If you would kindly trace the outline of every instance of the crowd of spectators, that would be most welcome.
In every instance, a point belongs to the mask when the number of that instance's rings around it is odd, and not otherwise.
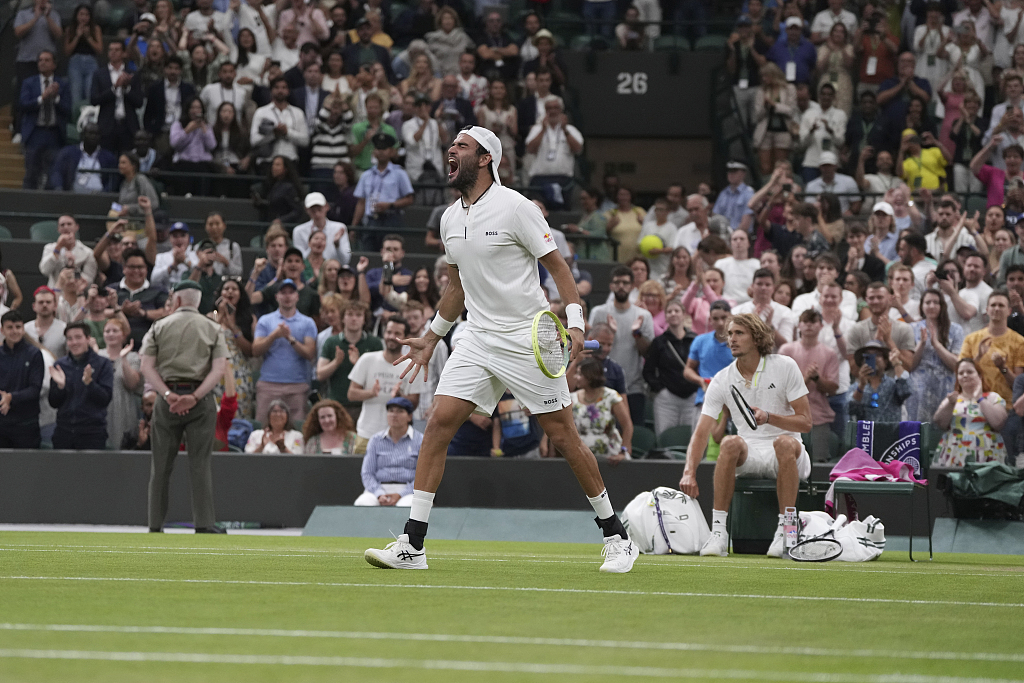
[[[367,3],[294,0],[197,0],[179,7],[168,0],[137,0],[120,26],[105,25],[105,37],[89,4],[79,5],[64,22],[50,0],[35,0],[15,18],[17,96],[13,131],[27,158],[24,188],[88,192],[116,189],[131,179],[117,172],[126,163],[161,192],[180,195],[253,196],[267,221],[280,217],[287,222],[301,213],[297,200],[309,189],[351,191],[359,177],[376,166],[378,143],[394,149],[392,160],[412,182],[436,188],[419,194],[421,203],[442,204],[440,186],[448,176],[442,152],[460,128],[479,123],[497,133],[505,148],[499,173],[504,184],[533,185],[554,207],[562,204],[584,141],[579,131],[569,123],[563,93],[569,79],[554,37],[535,12],[508,20],[505,7],[474,7],[423,0],[406,9],[376,0]],[[357,196],[366,200],[362,222],[389,222],[396,200],[372,195],[371,188],[358,188]],[[359,218],[351,206],[338,209],[345,224]],[[256,186],[242,178],[255,175],[266,178]],[[78,131],[78,139],[68,141],[68,130]]]
[[[73,150],[60,150],[49,178],[67,192],[112,189],[93,169],[117,165],[122,211],[93,249],[80,242],[74,216],[61,216],[59,241],[45,246],[39,268],[49,282],[31,294],[34,321],[4,312],[0,406],[0,447],[67,443],[68,433],[105,447],[145,448],[153,399],[137,369],[148,328],[167,314],[167,292],[183,280],[194,280],[204,292],[197,310],[220,323],[227,343],[235,417],[259,423],[240,448],[255,453],[367,454],[361,504],[404,504],[403,482],[447,357],[459,340],[458,326],[437,349],[426,381],[399,383],[402,339],[423,334],[448,282],[442,254],[433,268],[407,269],[400,211],[415,201],[445,205],[443,146],[466,123],[491,127],[503,144],[502,182],[532,181],[541,210],[578,207],[576,222],[550,227],[588,309],[588,336],[601,344],[567,369],[577,428],[596,455],[613,463],[631,457],[634,428],[652,419],[656,433],[696,422],[710,378],[732,361],[725,336],[731,314],[756,313],[774,329],[776,351],[798,360],[811,396],[812,426],[807,449],[822,462],[851,419],[933,422],[950,430],[936,462],[961,466],[966,454],[1020,465],[1024,440],[1024,174],[1024,50],[1015,37],[1024,8],[910,2],[902,16],[886,3],[853,5],[789,1],[771,9],[749,0],[725,48],[738,106],[753,139],[758,169],[730,160],[723,183],[701,182],[693,193],[674,182],[647,209],[615,174],[567,193],[584,137],[566,119],[561,93],[570,79],[539,16],[526,17],[527,41],[512,41],[500,12],[484,12],[478,37],[461,28],[473,19],[428,1],[400,17],[387,17],[385,6],[234,4],[224,13],[201,2],[182,24],[161,0],[151,22],[142,15],[126,37],[107,46],[108,65],[83,89],[101,109]],[[149,178],[173,148],[171,165],[229,159],[233,172],[265,171],[267,179],[252,190],[268,224],[264,253],[248,274],[222,215],[212,213],[198,242],[187,224],[168,220]],[[554,457],[535,419],[508,393],[491,416],[473,415],[458,432],[448,452],[456,455]],[[24,67],[22,128],[34,140],[68,107],[49,98],[55,51],[36,54],[37,74]],[[177,35],[178,55],[167,49],[161,79],[142,87],[150,48]],[[600,299],[576,249],[597,260],[619,260]],[[437,209],[427,224],[426,248],[443,252]],[[408,49],[392,55],[389,31],[418,31]],[[557,315],[565,312],[542,268],[541,282]],[[384,266],[375,269],[354,251],[379,252]],[[584,15],[598,23],[606,9],[588,0]],[[7,271],[4,299],[24,296]],[[216,192],[194,175],[186,192]],[[79,23],[80,40],[92,45],[89,23]],[[132,116],[155,127],[139,137]],[[103,433],[82,433],[84,424],[108,426]],[[324,185],[304,188],[299,171]],[[49,16],[38,0],[37,23]]]

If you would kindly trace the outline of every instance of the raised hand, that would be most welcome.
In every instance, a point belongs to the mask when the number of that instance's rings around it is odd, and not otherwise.
[[[361,354],[354,344],[350,344],[347,351],[349,362],[354,365],[357,361]]]
[[[51,379],[60,389],[64,389],[66,382],[66,376],[62,368],[58,365],[54,365],[49,368]]]
[[[991,353],[991,359],[993,364],[1000,370],[1005,369],[1006,360],[1006,356],[1002,352],[997,349],[993,349]]]
[[[434,335],[428,335],[433,337],[433,341],[428,341],[426,337],[413,338],[400,340],[401,343],[409,348],[407,352],[393,363],[397,366],[406,360],[411,361],[400,375],[400,379],[404,379],[411,373],[408,380],[410,384],[416,379],[421,369],[423,373],[423,381],[427,380],[428,365],[432,357],[434,349],[439,338]]]
[[[124,346],[121,350],[119,355],[122,359],[127,355],[133,350],[134,346],[134,339],[130,339],[127,345]]]
[[[613,334],[616,334],[618,329],[617,322],[614,317],[608,313],[606,321],[609,327]]]
[[[987,353],[991,346],[992,342],[992,337],[985,337],[979,344],[978,350],[974,360],[979,361]]]
[[[365,256],[361,256],[358,261],[356,269],[358,274],[365,273],[369,265],[369,259]]]
[[[373,397],[377,397],[381,390],[380,380],[378,378],[374,383],[373,387],[371,388],[371,392]]]

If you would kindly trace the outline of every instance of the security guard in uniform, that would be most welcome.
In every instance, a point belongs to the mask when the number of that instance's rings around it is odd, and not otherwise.
[[[152,463],[149,487],[149,530],[160,533],[167,512],[169,478],[184,433],[189,457],[193,515],[197,533],[224,533],[215,527],[211,462],[217,411],[212,391],[220,382],[226,367],[227,348],[220,326],[198,312],[203,290],[196,281],[184,280],[175,286],[172,295],[172,313],[153,325],[143,344],[142,374],[161,398],[154,407],[151,431]]]

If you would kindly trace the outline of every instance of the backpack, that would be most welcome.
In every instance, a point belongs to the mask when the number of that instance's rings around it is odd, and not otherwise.
[[[640,493],[626,507],[622,516],[623,526],[642,554],[697,554],[710,535],[710,529],[697,500],[679,491],[665,487],[657,487],[653,491]]]
[[[227,437],[229,447],[237,448],[240,451],[244,451],[246,444],[253,430],[252,424],[247,420],[239,418],[234,418],[231,423]]]

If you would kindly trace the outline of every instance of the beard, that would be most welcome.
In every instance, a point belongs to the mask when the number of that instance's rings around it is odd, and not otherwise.
[[[474,165],[463,166],[460,160],[459,168],[455,176],[448,181],[447,186],[459,191],[464,194],[476,184],[479,176],[479,168]]]
[[[397,340],[393,341],[387,341],[386,339],[385,344],[386,349],[389,353],[394,354],[400,352],[402,348],[402,344]]]
[[[629,300],[630,292],[619,289],[621,290],[615,290],[614,295],[615,301],[619,303],[624,303]]]

